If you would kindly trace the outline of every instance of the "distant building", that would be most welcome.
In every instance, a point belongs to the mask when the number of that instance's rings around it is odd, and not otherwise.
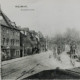
[[[32,49],[31,36],[28,28],[22,28],[20,31],[20,46],[22,47],[21,52],[22,56],[26,56],[32,54]]]
[[[42,52],[46,51],[47,47],[47,42],[46,38],[44,38],[43,34],[40,32],[38,32],[39,40],[39,44],[40,52]]]
[[[42,52],[46,51],[46,39],[43,37],[44,38],[40,38],[40,51]]]
[[[20,32],[21,32],[20,35],[20,46],[24,49],[21,50],[21,54],[24,56],[34,54],[45,51],[46,49],[46,40],[43,36],[42,34],[42,36],[40,35],[39,37],[38,33],[33,30],[29,30],[28,28],[22,28]]]
[[[2,57],[3,60],[12,59],[18,57],[20,57],[20,32],[18,28],[14,22],[11,22],[9,18],[0,10],[0,17],[1,31],[1,52],[3,55],[1,56],[5,58],[3,59]]]
[[[17,26],[16,26],[15,22],[12,22],[2,11],[1,9],[0,11],[0,21],[1,35],[1,48],[2,60],[7,60],[16,58],[25,56],[37,53],[42,52],[46,50],[46,40],[43,36],[42,33],[39,32],[39,34],[33,30],[29,30],[29,28],[20,28]]]

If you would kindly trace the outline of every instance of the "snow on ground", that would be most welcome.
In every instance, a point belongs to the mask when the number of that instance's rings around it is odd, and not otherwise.
[[[73,68],[73,64],[72,66],[70,59],[71,60],[69,56],[66,52],[65,50],[60,56],[62,63],[61,62],[62,66],[59,68],[66,69]]]
[[[61,55],[59,56],[60,57],[61,61],[58,60],[57,58],[54,58],[53,53],[52,51],[49,51],[46,53],[46,55],[47,56],[46,59],[44,59],[43,61],[41,60],[41,62],[40,63],[44,64],[44,65],[46,65],[48,68],[53,69],[58,67],[62,69],[70,69],[70,68],[80,67],[80,62],[78,62],[74,59],[72,61],[74,61],[75,64],[74,64],[74,66],[72,65],[71,60],[68,54],[67,54],[67,52],[65,51],[61,53]],[[45,54],[44,55],[45,55]],[[45,57],[44,58],[45,58]]]
[[[72,65],[71,60],[69,56],[65,50],[64,52],[62,52],[60,56],[61,62],[61,66],[58,66],[62,69],[68,69],[78,67],[80,67],[80,62],[77,62],[76,59],[72,59],[73,63],[74,61],[74,66]]]

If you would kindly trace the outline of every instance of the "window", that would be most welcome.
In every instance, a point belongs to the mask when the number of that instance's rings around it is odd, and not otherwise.
[[[16,57],[17,55],[17,50],[16,52]]]
[[[14,38],[13,40],[13,46],[14,44]]]
[[[17,41],[16,39],[16,43],[17,45]]]
[[[3,46],[5,42],[5,38],[3,38]]]
[[[19,40],[16,40],[16,44],[19,45]]]
[[[5,31],[3,27],[2,31],[3,29],[3,33]]]
[[[7,46],[9,43],[9,39],[7,37],[6,42]]]
[[[18,43],[19,45],[19,41],[18,39]]]
[[[14,39],[11,39],[11,45],[14,45]]]
[[[17,39],[16,41],[16,46],[17,44]]]
[[[11,44],[12,46],[12,42],[13,42],[11,38]]]
[[[16,32],[16,36],[19,36],[19,32]]]
[[[16,56],[19,56],[19,51],[16,51]]]

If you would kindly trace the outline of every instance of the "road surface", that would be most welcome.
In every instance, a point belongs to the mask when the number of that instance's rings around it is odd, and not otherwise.
[[[11,60],[2,62],[2,78],[5,79],[9,79],[18,80],[19,78],[19,80],[34,74],[44,70],[55,69],[58,67],[62,69],[71,69],[75,67],[70,63],[70,59],[69,56],[65,53],[67,52],[64,52],[60,55],[61,59],[61,61],[58,61],[55,57],[54,59],[53,52],[52,51],[48,51],[46,52],[42,52],[42,53],[29,56],[24,57]],[[78,65],[76,67],[80,66],[80,63],[78,63]]]

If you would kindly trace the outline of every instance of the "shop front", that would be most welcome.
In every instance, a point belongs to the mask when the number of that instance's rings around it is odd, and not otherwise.
[[[8,47],[1,46],[1,57],[2,61],[8,60],[11,59],[10,48],[11,47],[6,46]]]
[[[2,61],[8,60],[20,57],[20,47],[18,47],[14,46],[16,47],[9,46],[11,47],[7,46],[1,46],[1,54],[2,58],[1,56]]]

